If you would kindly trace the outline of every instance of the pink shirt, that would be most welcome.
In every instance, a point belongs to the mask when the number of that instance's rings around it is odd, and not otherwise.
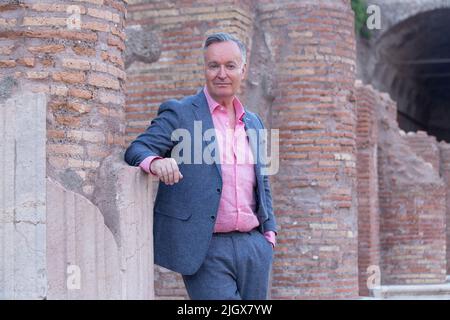
[[[234,98],[233,103],[235,111],[235,126],[233,127],[229,120],[226,108],[218,104],[209,94],[205,86],[204,91],[210,110],[215,129],[219,149],[221,170],[222,174],[222,191],[214,232],[229,232],[236,231],[247,232],[259,226],[259,222],[255,214],[256,204],[254,196],[254,189],[256,186],[256,179],[254,170],[253,157],[247,138],[246,133],[242,119],[245,114],[244,109],[238,98]]]
[[[256,185],[256,179],[254,169],[254,159],[246,135],[244,123],[242,120],[245,114],[243,106],[237,97],[234,98],[233,103],[236,115],[234,129],[229,122],[226,108],[218,104],[209,94],[205,85],[204,91],[212,117],[214,125],[219,149],[221,170],[222,174],[222,192],[218,210],[214,232],[227,232],[236,231],[247,232],[259,226],[259,222],[255,214],[256,202],[254,195],[254,189]],[[143,160],[139,166],[148,173],[154,174],[149,169],[152,161],[161,157],[150,156]],[[268,231],[264,234],[267,240],[275,247],[275,233],[272,231]]]

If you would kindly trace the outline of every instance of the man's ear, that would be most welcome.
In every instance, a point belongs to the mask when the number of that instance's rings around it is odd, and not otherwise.
[[[247,70],[247,66],[245,63],[242,67],[242,73],[241,80],[244,80],[246,76]]]

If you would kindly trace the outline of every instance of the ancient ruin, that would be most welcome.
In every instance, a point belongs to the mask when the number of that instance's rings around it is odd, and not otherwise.
[[[449,99],[450,47],[447,35],[450,2],[443,0],[367,1],[381,8],[381,29],[372,31],[369,40],[356,36],[351,0],[224,0],[220,1],[86,0],[4,0],[0,2],[0,226],[0,299],[174,299],[187,297],[181,277],[152,263],[152,205],[158,181],[123,162],[124,147],[149,125],[162,101],[196,93],[203,86],[202,45],[207,34],[219,31],[230,32],[242,39],[248,48],[249,73],[240,94],[247,108],[260,114],[268,127],[280,130],[280,171],[271,178],[275,212],[280,226],[271,280],[271,299],[353,299],[369,297],[418,296],[450,297],[449,271],[450,211],[450,114],[447,107]]]

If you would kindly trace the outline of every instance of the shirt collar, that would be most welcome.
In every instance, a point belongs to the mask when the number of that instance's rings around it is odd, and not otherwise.
[[[237,119],[242,122],[242,120],[245,114],[245,111],[243,106],[239,99],[235,96],[233,100],[233,104],[235,109],[236,116],[236,120]],[[216,108],[220,106],[220,104],[211,97],[209,93],[206,85],[205,85],[203,90],[207,100],[207,102],[211,113],[212,115]]]

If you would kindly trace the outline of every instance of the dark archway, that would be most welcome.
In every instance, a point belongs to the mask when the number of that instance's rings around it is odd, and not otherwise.
[[[450,143],[450,9],[438,9],[418,14],[399,23],[388,30],[372,45],[375,63],[372,64],[372,70],[368,70],[366,82],[371,83],[375,88],[389,93],[398,104],[398,120],[400,128],[406,131],[424,130],[436,137],[438,141],[444,140]]]

